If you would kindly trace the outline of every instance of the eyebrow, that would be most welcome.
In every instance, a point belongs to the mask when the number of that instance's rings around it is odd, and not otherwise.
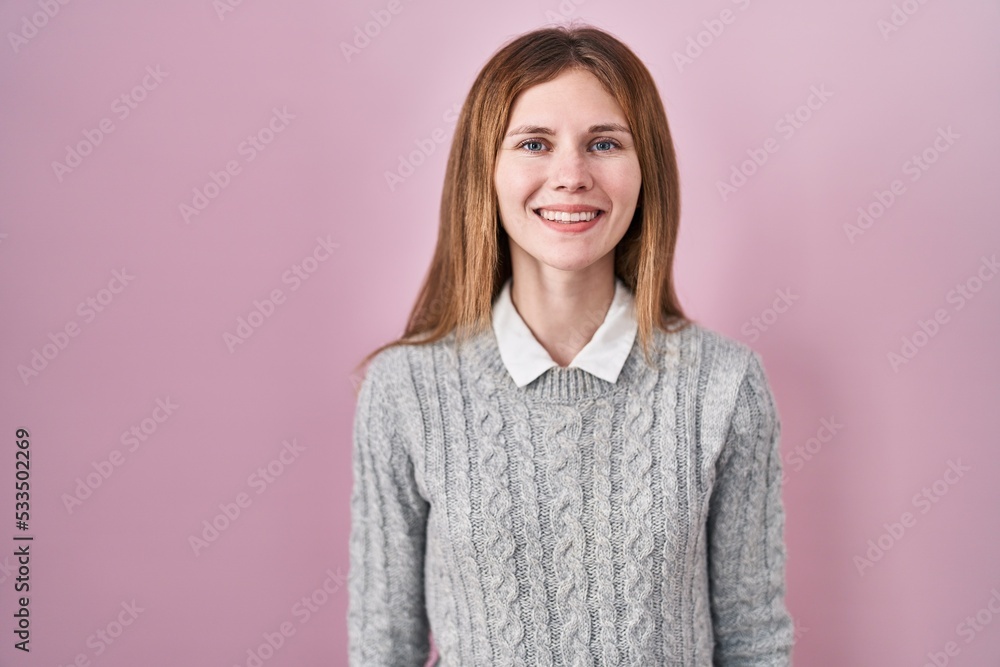
[[[556,133],[552,129],[542,126],[524,125],[512,129],[506,136],[510,137],[518,135],[533,134],[554,136]],[[590,126],[588,132],[589,134],[604,132],[620,132],[631,135],[629,128],[619,123],[603,123]]]

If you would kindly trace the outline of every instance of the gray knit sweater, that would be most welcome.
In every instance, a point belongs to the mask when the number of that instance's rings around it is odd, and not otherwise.
[[[785,558],[778,415],[759,355],[743,344],[694,323],[679,333],[656,333],[656,364],[645,364],[638,338],[616,384],[606,382],[578,368],[553,368],[520,389],[505,370],[492,329],[458,346],[452,336],[430,346],[389,348],[373,359],[360,390],[354,423],[348,621],[351,666],[420,667],[427,661],[431,630],[444,667],[542,666],[789,665],[794,627],[785,605]]]

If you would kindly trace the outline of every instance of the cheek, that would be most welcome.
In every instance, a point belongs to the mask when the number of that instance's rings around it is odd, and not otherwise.
[[[515,207],[523,207],[525,202],[541,185],[544,181],[544,177],[537,173],[538,170],[529,165],[520,164],[514,165],[501,161],[496,172],[495,182],[498,198],[502,204]]]
[[[608,194],[619,200],[619,205],[631,205],[636,201],[641,187],[641,173],[638,164],[622,165],[623,166],[608,171],[604,182],[609,190]]]

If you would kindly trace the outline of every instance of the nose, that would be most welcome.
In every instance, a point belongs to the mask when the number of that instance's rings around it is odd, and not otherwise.
[[[589,189],[593,183],[592,177],[586,155],[577,150],[565,149],[561,151],[556,151],[550,163],[550,182],[553,188],[568,191],[575,191],[581,189]]]

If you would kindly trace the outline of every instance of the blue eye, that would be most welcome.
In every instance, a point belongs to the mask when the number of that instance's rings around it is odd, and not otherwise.
[[[609,147],[605,149],[597,149],[601,152],[605,152],[612,149],[616,147],[616,142],[609,140],[600,140],[593,145],[598,146],[605,145]]]
[[[543,149],[542,146],[542,142],[535,140],[526,140],[520,144],[520,147],[527,148],[531,152],[538,152]],[[539,147],[536,149],[531,148],[532,144]]]

